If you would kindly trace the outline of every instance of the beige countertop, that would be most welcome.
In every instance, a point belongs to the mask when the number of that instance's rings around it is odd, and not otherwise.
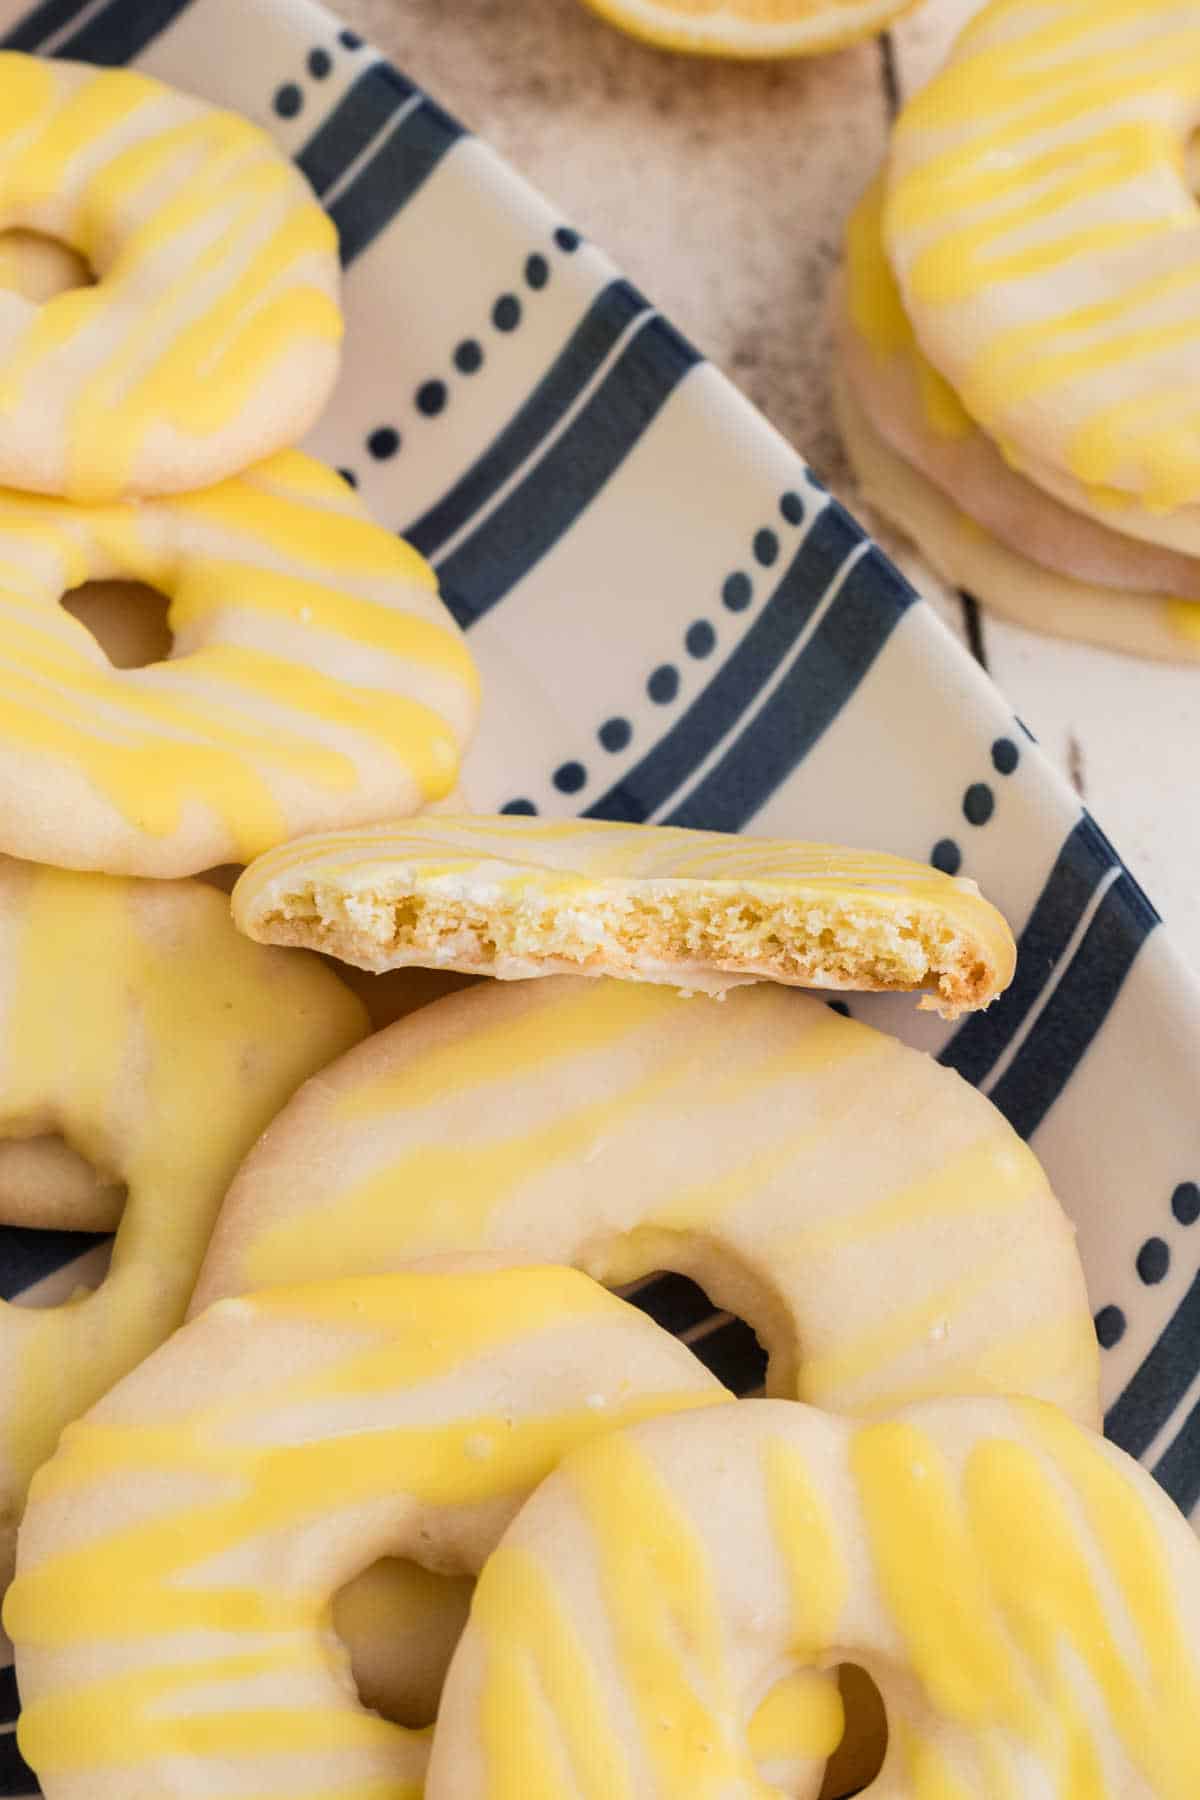
[[[559,203],[747,394],[853,507],[857,501],[830,413],[826,294],[848,208],[883,155],[893,98],[911,90],[937,65],[954,31],[980,0],[928,0],[885,38],[820,58],[773,64],[720,63],[665,54],[627,39],[574,0],[341,0],[339,12]],[[1200,670],[1155,665],[1061,643],[985,618],[981,645],[991,673],[1102,822],[1200,968],[1200,809],[1193,803],[1191,770],[1200,740]],[[911,554],[880,533],[952,628],[964,636],[964,609]]]

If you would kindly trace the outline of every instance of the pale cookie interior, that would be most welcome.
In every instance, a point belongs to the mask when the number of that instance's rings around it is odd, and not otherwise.
[[[487,894],[456,892],[381,873],[369,884],[352,887],[301,877],[287,891],[276,891],[254,920],[254,933],[277,943],[315,947],[358,967],[378,971],[417,964],[510,978],[565,972],[625,974],[700,990],[721,991],[742,978],[834,989],[910,990],[927,986],[937,990],[923,1002],[951,1015],[981,1003],[991,991],[994,975],[978,943],[933,903],[872,906],[866,896],[853,900],[714,882],[612,883],[554,891],[500,892],[499,881]]]

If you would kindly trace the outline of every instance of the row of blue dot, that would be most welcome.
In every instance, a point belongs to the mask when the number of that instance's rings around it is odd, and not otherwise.
[[[1135,1267],[1139,1280],[1146,1286],[1158,1285],[1166,1278],[1171,1266],[1171,1247],[1160,1235],[1152,1235],[1142,1243],[1135,1258]],[[1200,1219],[1200,1184],[1191,1179],[1178,1184],[1172,1193],[1170,1205],[1175,1222],[1186,1228],[1195,1225]],[[1127,1328],[1127,1318],[1123,1309],[1115,1305],[1106,1305],[1095,1315],[1095,1327],[1101,1347],[1106,1350],[1114,1348],[1122,1341]]]
[[[424,418],[435,418],[445,411],[450,399],[450,385],[442,377],[431,377],[420,383],[413,394],[413,406]],[[517,330],[523,319],[523,304],[517,293],[507,290],[496,298],[490,312],[491,325],[499,334],[508,335]],[[400,430],[392,424],[374,426],[365,439],[365,449],[370,458],[377,462],[390,460],[401,450],[403,439]],[[469,378],[483,367],[486,353],[482,342],[476,336],[460,340],[451,353],[451,361],[457,374]],[[526,258],[523,270],[524,285],[535,295],[545,289],[551,280],[551,263],[541,251],[533,251]],[[559,226],[552,235],[556,247],[565,254],[573,254],[582,241],[580,234],[571,227]],[[340,472],[351,486],[359,485],[354,470],[344,467]]]
[[[644,686],[651,702],[662,707],[674,703],[680,691],[681,677],[677,664],[664,662],[651,671]],[[706,617],[692,621],[684,631],[683,646],[687,656],[701,662],[713,653],[719,641],[716,626]],[[744,612],[754,599],[754,578],[744,569],[737,569],[725,577],[720,588],[722,604],[733,613]],[[615,755],[627,750],[634,736],[632,723],[627,717],[614,716],[602,721],[595,734],[602,749]],[[756,529],[751,542],[752,561],[762,569],[770,569],[778,560],[782,544],[778,532],[767,525]],[[552,782],[557,791],[566,795],[578,794],[587,784],[590,774],[583,763],[573,759],[560,765],[553,773]],[[790,489],[780,497],[779,510],[784,522],[796,528],[805,521],[805,504],[799,493]],[[538,811],[534,803],[525,797],[508,801],[500,810],[505,813],[532,816]]]
[[[305,98],[303,90],[297,82],[290,81],[278,86],[273,97],[273,108],[278,117],[289,120],[298,116],[303,109]],[[317,46],[310,50],[306,59],[307,74],[314,80],[324,81],[333,70],[333,57],[325,47]],[[361,49],[363,40],[351,30],[342,30],[338,37],[339,44],[348,51]]]
[[[962,809],[966,821],[973,827],[983,827],[992,818],[995,808],[995,795],[990,783],[976,782],[968,786],[963,796]],[[934,845],[929,860],[936,869],[950,876],[957,875],[962,865],[962,849],[955,839],[945,836]],[[1016,743],[1008,737],[999,737],[992,743],[991,752],[993,767],[1001,776],[1009,776],[1017,769],[1021,754]]]

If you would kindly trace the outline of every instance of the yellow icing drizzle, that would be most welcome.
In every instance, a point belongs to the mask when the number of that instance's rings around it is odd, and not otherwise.
[[[1118,488],[1161,510],[1191,503],[1200,491],[1200,439],[1194,397],[1198,340],[1193,299],[1200,247],[1184,155],[1200,79],[1200,24],[1182,8],[1156,7],[1137,0],[993,0],[973,22],[942,73],[908,104],[897,126],[886,212],[888,243],[920,334],[968,409],[1016,461],[1022,451],[1043,456],[1091,489]]]
[[[86,257],[98,275],[97,286],[55,295],[31,316],[0,362],[0,417],[22,413],[70,367],[74,397],[67,416],[61,490],[77,501],[104,501],[138,488],[155,445],[174,439],[201,445],[235,424],[268,390],[278,364],[297,365],[306,347],[335,346],[342,328],[336,297],[336,238],[332,224],[266,135],[243,119],[186,100],[138,72],[63,64],[30,69],[35,59],[6,51],[0,54],[0,108],[8,127],[0,143],[0,201],[10,222],[56,232]]]
[[[324,969],[300,959],[261,959],[230,927],[220,895],[198,887],[163,889],[95,876],[0,862],[0,887],[10,935],[5,954],[11,981],[2,1016],[5,1053],[0,1078],[0,1131],[13,1136],[58,1129],[102,1174],[128,1185],[130,1197],[102,1288],[49,1311],[0,1306],[0,1370],[4,1370],[0,1456],[8,1487],[18,1495],[65,1425],[150,1350],[180,1321],[222,1197],[243,1154],[300,1081],[363,1036],[366,1021],[359,1003]]]
[[[917,1676],[937,1715],[980,1733],[992,1771],[1005,1771],[986,1791],[1017,1794],[1018,1745],[1053,1773],[1053,1793],[1063,1800],[1092,1800],[1109,1791],[1095,1728],[1101,1718],[1158,1800],[1181,1800],[1194,1791],[1200,1680],[1193,1649],[1183,1633],[1155,1524],[1130,1480],[1052,1410],[1023,1407],[1031,1441],[984,1435],[969,1451],[959,1480],[938,1445],[915,1425],[897,1422],[861,1428],[853,1442],[851,1458],[881,1587]],[[909,1720],[901,1737],[917,1793],[956,1793],[933,1777],[940,1753]],[[1109,1588],[1114,1576],[1135,1637],[1115,1622]],[[1099,1697],[1099,1711],[1084,1702],[1080,1672]],[[1033,1521],[1038,1555],[1035,1569],[1023,1521]],[[924,1549],[936,1544],[936,1571]],[[1080,1505],[1092,1542],[1081,1532]]]
[[[205,493],[139,504],[91,508],[0,492],[0,698],[9,746],[66,768],[124,823],[131,865],[163,873],[252,856],[286,835],[300,817],[353,810],[365,780],[384,768],[396,805],[437,797],[452,786],[477,697],[477,681],[463,641],[437,602],[433,574],[409,548],[369,521],[336,476],[291,451]],[[117,575],[143,581],[167,594],[176,648],[170,659],[143,669],[114,671],[85,630],[57,605],[66,588]],[[197,808],[203,819],[204,849],[173,853],[169,840],[196,826]],[[32,839],[18,847],[31,856],[44,847]]]
[[[719,1599],[713,1587],[711,1560],[694,1523],[659,1472],[628,1437],[613,1434],[595,1443],[572,1465],[571,1476],[595,1544],[601,1583],[639,1731],[640,1746],[653,1777],[653,1792],[716,1800],[732,1793],[766,1799],[774,1791],[758,1777],[739,1715]]]
[[[520,1775],[536,1794],[777,1797],[751,1767],[741,1719],[762,1668],[790,1657],[809,1667],[845,1659],[872,1673],[886,1702],[893,1745],[884,1781],[911,1800],[1103,1800],[1129,1794],[1189,1800],[1200,1756],[1200,1554],[1185,1525],[1143,1471],[1048,1406],[941,1401],[870,1426],[761,1401],[650,1425],[588,1444],[525,1509],[480,1582],[474,1611],[442,1702],[446,1736],[434,1749],[430,1800],[518,1800]],[[566,1742],[593,1746],[581,1777],[561,1751]],[[501,1706],[521,1686],[519,1711]],[[609,1787],[586,1776],[603,1766]]]
[[[64,1653],[58,1680],[30,1689],[20,1726],[22,1748],[44,1779],[96,1766],[137,1768],[181,1756],[218,1761],[337,1752],[351,1773],[378,1779],[388,1764],[419,1793],[427,1740],[362,1710],[347,1690],[344,1655],[326,1628],[331,1592],[371,1556],[371,1544],[435,1556],[440,1512],[454,1538],[460,1509],[533,1490],[563,1454],[610,1427],[729,1398],[699,1370],[689,1386],[682,1353],[605,1292],[566,1270],[489,1271],[480,1275],[402,1275],[273,1291],[198,1319],[165,1352],[178,1377],[164,1371],[155,1403],[153,1360],[138,1373],[136,1388],[65,1432],[58,1453],[37,1477],[30,1509],[119,1493],[128,1503],[64,1544],[55,1532],[11,1587],[4,1624],[20,1649]],[[557,1356],[564,1330],[586,1335],[595,1365],[561,1379],[561,1397],[525,1403],[505,1365],[518,1344],[546,1333],[546,1356]],[[71,1674],[76,1651],[121,1645],[120,1666],[110,1673]],[[227,1329],[243,1333],[252,1319],[253,1333],[235,1338],[234,1356],[254,1354],[252,1382],[227,1369]],[[654,1378],[642,1391],[621,1369],[625,1344]],[[212,1385],[198,1378],[212,1355],[227,1374]],[[422,1398],[425,1389],[443,1392],[432,1417]],[[141,1477],[152,1480],[148,1505],[135,1499]],[[657,1367],[647,1353],[662,1344]]]
[[[738,988],[719,1003],[641,984],[565,978],[481,987],[414,1016],[381,1047],[305,1098],[303,1126],[286,1119],[233,1185],[198,1290],[198,1303],[271,1283],[377,1270],[420,1256],[491,1251],[571,1262],[616,1285],[666,1267],[694,1276],[718,1304],[747,1316],[771,1354],[770,1390],[839,1410],[886,1412],[898,1398],[950,1390],[1036,1393],[1090,1423],[1096,1419],[1097,1347],[1072,1241],[1037,1161],[988,1104],[922,1056],[804,996],[768,986]],[[914,1246],[884,1313],[862,1301],[902,1236]]]
[[[845,258],[846,300],[852,325],[881,361],[897,356],[912,364],[917,378],[924,416],[931,428],[942,437],[956,440],[967,436],[977,428],[952,387],[921,351],[885,250],[883,238],[883,213],[886,185],[882,173],[870,183],[853,210],[847,228]]]

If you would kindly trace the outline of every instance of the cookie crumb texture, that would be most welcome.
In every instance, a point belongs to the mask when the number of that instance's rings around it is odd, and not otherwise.
[[[262,859],[239,884],[234,911],[243,930],[266,942],[309,946],[374,972],[415,964],[511,979],[560,973],[606,974],[717,993],[741,981],[762,980],[837,990],[932,990],[923,1002],[950,1016],[987,1004],[1012,978],[1012,939],[1002,919],[971,884],[900,859],[654,828],[614,828],[588,821],[557,822],[480,819],[474,861],[468,842],[475,820],[411,821],[402,833],[358,836],[353,847],[329,837]],[[712,873],[667,873],[665,858],[696,868],[709,855]],[[762,867],[732,878],[720,865],[757,859]],[[625,845],[628,864],[656,862],[654,875],[620,867]],[[499,835],[513,859],[498,860]],[[608,869],[588,868],[601,856]]]

